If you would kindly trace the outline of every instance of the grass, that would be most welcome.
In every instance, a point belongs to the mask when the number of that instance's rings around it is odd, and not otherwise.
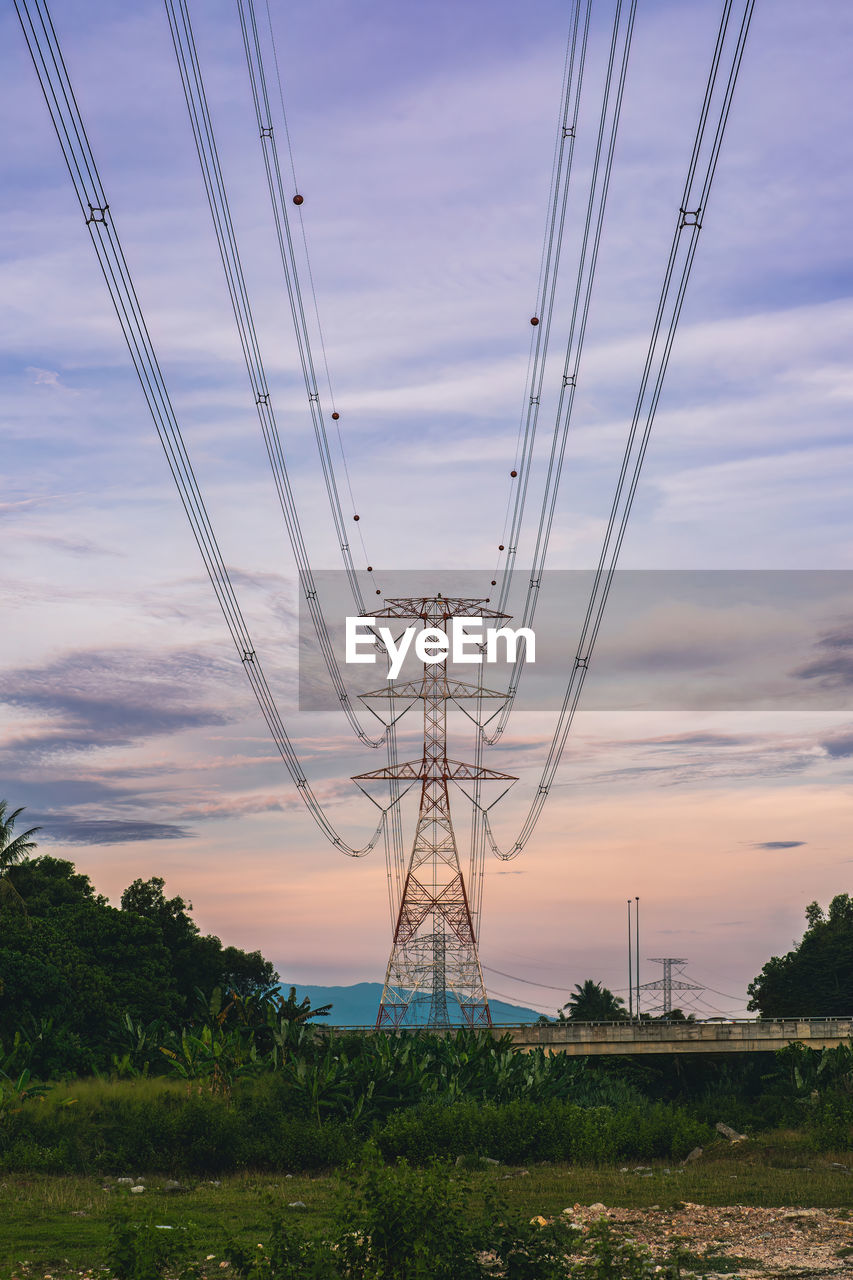
[[[167,1194],[163,1189],[167,1176],[148,1175],[144,1194],[135,1194],[117,1180],[69,1176],[4,1175],[0,1183],[0,1279],[52,1276],[52,1280],[78,1280],[81,1272],[103,1267],[108,1224],[118,1211],[135,1220],[151,1215],[157,1224],[192,1227],[201,1260],[214,1253],[207,1275],[222,1274],[217,1267],[229,1233],[253,1247],[266,1240],[272,1210],[302,1200],[306,1209],[294,1210],[312,1234],[322,1235],[330,1224],[340,1185],[338,1176],[237,1175],[220,1180],[186,1179],[187,1194]],[[850,1205],[853,1176],[831,1163],[851,1164],[849,1153],[812,1153],[797,1134],[780,1133],[733,1147],[720,1142],[698,1161],[684,1166],[657,1165],[634,1168],[531,1165],[527,1175],[500,1166],[469,1174],[477,1185],[495,1184],[512,1207],[527,1215],[552,1215],[573,1204],[668,1208],[685,1201],[709,1205],[744,1205],[843,1208]]]

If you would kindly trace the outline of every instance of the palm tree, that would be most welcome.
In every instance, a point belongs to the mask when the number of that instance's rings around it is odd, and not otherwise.
[[[37,847],[36,842],[30,838],[41,828],[37,826],[15,836],[14,829],[16,821],[23,811],[23,806],[7,816],[8,801],[2,800],[0,804],[0,904],[11,903],[27,912],[23,899],[9,876],[9,869],[20,862],[24,856]]]
[[[569,1019],[573,1021],[621,1021],[628,1017],[622,1000],[601,984],[589,979],[582,984],[577,984],[568,1002],[563,1008],[568,1010]]]

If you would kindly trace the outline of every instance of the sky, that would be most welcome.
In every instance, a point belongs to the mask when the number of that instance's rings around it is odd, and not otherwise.
[[[853,272],[848,223],[853,186],[849,65],[853,11],[836,3],[758,2],[651,443],[620,563],[644,583],[681,570],[692,589],[609,614],[602,650],[623,677],[606,697],[593,670],[555,785],[534,836],[519,859],[487,865],[480,953],[492,993],[552,1012],[587,977],[626,987],[625,900],[641,897],[642,981],[661,974],[648,957],[683,956],[710,1012],[744,1013],[746,986],[770,955],[786,952],[802,934],[805,904],[851,890],[851,761],[853,757],[853,621],[851,528]],[[382,853],[346,860],[315,829],[268,738],[208,584],[114,316],[14,12],[0,17],[0,385],[2,392],[0,759],[2,794],[42,826],[41,850],[72,859],[113,902],[136,876],[162,875],[207,931],[272,958],[285,981],[323,983],[382,980],[391,937]],[[568,25],[562,3],[289,3],[270,2],[311,268],[353,495],[344,497],[382,588],[404,573],[428,595],[454,570],[488,581],[502,536],[523,399]],[[53,17],[121,240],[203,492],[266,671],[308,775],[347,841],[364,842],[372,813],[348,778],[380,764],[333,710],[299,709],[297,584],[228,302],[162,4],[141,0],[114,7],[63,0]],[[560,572],[595,566],[649,336],[721,7],[719,0],[640,0],[605,228],[543,598],[555,652],[547,674],[521,694],[507,733],[486,761],[520,778],[492,818],[499,843],[511,845],[532,796],[561,701],[560,636],[570,657],[579,619]],[[235,6],[211,0],[190,9],[260,340],[312,564],[327,573],[340,568],[283,288]],[[565,338],[574,256],[612,4],[596,3],[533,486],[535,511]],[[751,573],[756,595],[700,594],[720,570]],[[454,718],[452,755],[474,750],[462,720]],[[531,549],[530,520],[519,551],[519,590]],[[459,800],[459,836],[464,858],[470,817]],[[780,595],[778,571],[798,571]],[[414,724],[403,745],[418,755]]]

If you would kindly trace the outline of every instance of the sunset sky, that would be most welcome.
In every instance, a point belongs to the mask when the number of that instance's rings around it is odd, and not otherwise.
[[[587,977],[626,987],[625,899],[641,896],[643,957],[686,956],[690,978],[708,987],[704,1012],[744,1013],[746,986],[765,962],[801,937],[805,903],[853,890],[851,770],[853,754],[853,440],[853,333],[851,8],[828,0],[758,2],[661,405],[620,565],[633,571],[801,571],[788,582],[765,572],[733,599],[694,575],[693,593],[618,599],[601,643],[615,686],[595,671],[537,833],[517,861],[487,864],[481,955],[491,993],[551,1012]],[[159,874],[225,942],[264,951],[288,982],[381,981],[391,939],[382,851],[353,862],[328,845],[307,814],[270,741],[210,590],[115,318],[14,11],[0,16],[2,493],[4,623],[0,653],[0,793],[42,825],[41,850],[73,859],[114,902],[132,878]],[[453,569],[488,585],[501,541],[524,390],[568,26],[567,3],[270,1],[305,227],[351,483],[367,554],[385,591],[403,574],[432,594]],[[341,714],[298,708],[298,599],[293,567],[227,297],[162,3],[53,0],[53,17],[117,227],[188,447],[259,653],[309,777],[347,841],[364,842],[373,813],[348,778],[383,762],[355,743]],[[611,193],[548,569],[594,568],[640,376],[721,8],[721,0],[640,0]],[[340,569],[278,261],[235,4],[192,0],[190,10],[268,376],[311,559],[320,571]],[[520,778],[492,819],[500,843],[512,844],[536,786],[574,651],[579,607],[555,572],[542,599],[552,644],[547,670],[520,700],[503,741],[485,761]],[[595,4],[588,77],[529,521],[533,525],[565,340],[573,258],[613,3]],[[471,733],[454,717],[453,757],[471,759]],[[459,796],[459,843],[466,863],[469,814]],[[404,735],[402,757],[418,755],[415,723]],[[529,526],[519,558],[521,591],[532,539]]]

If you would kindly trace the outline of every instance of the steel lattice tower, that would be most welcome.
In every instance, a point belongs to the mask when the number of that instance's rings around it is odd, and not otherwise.
[[[503,694],[448,677],[444,661],[425,662],[422,680],[393,685],[393,698],[424,700],[424,743],[422,759],[357,775],[354,781],[421,779],[420,805],[412,851],[403,888],[377,1021],[377,1029],[412,1024],[446,1028],[452,1020],[448,1002],[455,1002],[469,1027],[492,1025],[467,892],[461,869],[453,826],[448,788],[448,781],[515,781],[512,775],[448,759],[446,745],[447,699],[476,698],[504,698]],[[388,599],[377,617],[423,621],[427,627],[444,630],[453,616],[498,620],[507,616],[485,608],[485,601],[437,597]],[[388,698],[389,688],[361,695],[366,698]]]
[[[673,991],[701,991],[705,988],[700,984],[692,983],[682,980],[684,976],[683,971],[688,962],[685,958],[660,957],[648,959],[653,963],[661,963],[663,967],[663,979],[643,984],[640,989],[646,991],[661,991],[663,995],[663,1005],[658,1007],[658,1011],[667,1018],[673,1009]]]

